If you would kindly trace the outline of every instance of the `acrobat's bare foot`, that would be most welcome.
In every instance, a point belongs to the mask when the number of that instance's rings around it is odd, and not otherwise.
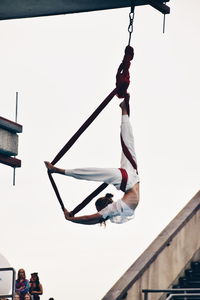
[[[126,105],[125,100],[122,101],[124,102],[121,102],[119,106],[120,106],[122,110],[122,114],[124,115],[128,115],[128,109]]]
[[[123,111],[123,109],[126,109],[126,105],[124,99],[119,105]]]
[[[125,96],[124,100],[119,104],[121,105],[119,105],[122,110],[122,115],[129,115],[129,105],[130,95],[127,93]]]
[[[56,172],[55,171],[55,168],[50,162],[46,161],[44,161],[45,164],[48,170],[52,173]]]
[[[65,207],[64,210],[63,210],[65,218],[67,219],[71,216],[70,215],[67,209]]]
[[[120,109],[127,109],[127,105],[129,105],[130,95],[127,93],[125,96],[124,100],[118,105],[122,108]]]

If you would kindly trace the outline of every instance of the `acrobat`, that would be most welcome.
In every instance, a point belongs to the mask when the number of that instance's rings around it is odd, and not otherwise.
[[[69,211],[64,207],[64,215],[67,220],[76,223],[87,225],[102,224],[109,220],[114,223],[121,224],[134,218],[134,212],[139,202],[139,176],[137,170],[130,161],[122,150],[121,161],[121,168],[91,168],[69,169],[63,169],[56,167],[49,162],[45,161],[45,165],[50,173],[56,173],[72,177],[76,179],[103,182],[114,185],[117,190],[121,190],[122,178],[122,174],[121,170],[125,170],[127,177],[123,197],[115,202],[113,199],[113,194],[108,193],[103,197],[96,200],[95,205],[98,212],[93,214],[80,216],[71,216]],[[135,162],[135,166],[137,167],[133,133],[128,113],[128,109],[125,100],[120,104],[121,112],[121,136],[125,145],[132,157],[131,160]]]

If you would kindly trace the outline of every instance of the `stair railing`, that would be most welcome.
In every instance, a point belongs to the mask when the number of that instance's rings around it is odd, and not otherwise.
[[[174,288],[176,289],[143,289],[142,291],[144,294],[144,300],[148,300],[148,297],[149,293],[163,293],[170,294],[166,299],[166,300],[170,300],[170,299],[182,296],[184,297],[185,296],[192,297],[198,299],[200,299],[200,292],[200,288],[178,288],[180,289]],[[197,298],[198,296],[199,298]],[[187,300],[187,298],[185,299]]]

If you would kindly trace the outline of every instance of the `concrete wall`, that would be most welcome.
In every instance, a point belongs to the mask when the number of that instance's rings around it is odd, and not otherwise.
[[[0,153],[10,156],[14,156],[18,154],[18,135],[14,133],[8,131],[4,129],[0,128]]]
[[[199,253],[200,245],[200,190],[194,197],[169,224],[159,235],[137,260],[117,282],[109,292],[104,296],[102,300],[118,300],[123,299],[123,295],[127,294],[126,300],[142,300],[144,296],[141,289],[166,289],[172,284],[192,259],[196,253]],[[150,294],[148,299],[152,300],[159,299],[162,294]]]

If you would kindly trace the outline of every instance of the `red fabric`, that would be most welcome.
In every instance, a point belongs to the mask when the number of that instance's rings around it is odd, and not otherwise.
[[[128,174],[126,170],[122,168],[119,168],[120,172],[121,170],[122,179],[120,187],[120,190],[124,192],[126,191],[126,187],[128,179]]]
[[[136,161],[135,161],[126,145],[125,145],[124,141],[122,137],[122,135],[120,136],[121,140],[121,144],[123,152],[126,157],[130,162],[134,169],[135,169],[137,173],[138,175],[138,170]]]
[[[125,50],[125,54],[123,60],[118,69],[116,77],[116,81],[117,93],[118,98],[125,98],[126,94],[127,94],[127,90],[130,83],[130,73],[129,75],[130,61],[133,59],[134,55],[134,51],[132,47],[131,46],[127,46]]]

